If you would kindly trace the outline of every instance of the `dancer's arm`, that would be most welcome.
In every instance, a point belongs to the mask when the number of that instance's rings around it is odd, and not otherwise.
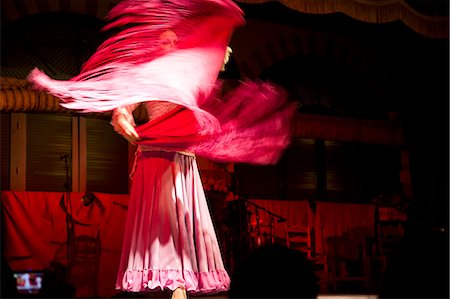
[[[124,137],[128,141],[133,144],[140,138],[136,131],[134,127],[136,126],[134,120],[133,114],[132,113],[138,104],[131,105],[120,107],[114,110],[112,116],[111,124],[116,132]]]

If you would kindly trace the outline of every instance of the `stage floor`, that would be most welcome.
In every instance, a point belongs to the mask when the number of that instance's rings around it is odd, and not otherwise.
[[[317,297],[317,299],[378,299],[378,296],[373,294],[322,294]],[[222,294],[210,295],[198,296],[194,296],[190,295],[189,298],[196,299],[230,299],[227,293],[220,293]],[[116,296],[115,298],[143,298],[166,299],[170,299],[170,296],[166,295],[166,296],[159,295],[143,296],[138,296],[134,297],[130,294],[123,297]]]

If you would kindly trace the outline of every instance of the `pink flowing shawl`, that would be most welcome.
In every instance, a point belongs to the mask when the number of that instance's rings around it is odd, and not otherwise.
[[[79,75],[67,81],[54,80],[35,68],[28,78],[35,88],[45,90],[61,99],[63,107],[84,112],[103,112],[127,105],[155,100],[172,102],[187,108],[182,114],[188,119],[178,118],[176,114],[159,119],[137,128],[143,144],[150,144],[173,149],[188,149],[213,160],[267,164],[276,163],[290,139],[290,123],[294,109],[293,105],[288,105],[285,94],[280,88],[265,82],[245,82],[223,100],[216,97],[216,81],[224,60],[227,45],[235,28],[244,24],[242,12],[238,6],[229,0],[125,0],[112,9],[106,18],[111,22],[103,29],[119,29],[118,33],[107,39],[84,65]],[[176,33],[179,41],[176,50],[166,54],[160,52],[159,34],[169,29]]]

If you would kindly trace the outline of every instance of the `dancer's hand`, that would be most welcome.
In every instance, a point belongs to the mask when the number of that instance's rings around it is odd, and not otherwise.
[[[111,124],[116,132],[124,137],[128,141],[133,144],[140,138],[135,129],[135,124],[134,119],[132,113],[125,108],[116,108],[113,113]]]

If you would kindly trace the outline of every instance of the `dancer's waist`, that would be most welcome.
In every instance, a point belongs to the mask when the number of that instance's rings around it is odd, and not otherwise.
[[[137,151],[140,152],[156,151],[173,152],[178,153],[184,155],[191,156],[195,157],[195,154],[192,152],[185,150],[177,150],[169,149],[162,147],[153,146],[149,145],[138,145],[138,147]]]

